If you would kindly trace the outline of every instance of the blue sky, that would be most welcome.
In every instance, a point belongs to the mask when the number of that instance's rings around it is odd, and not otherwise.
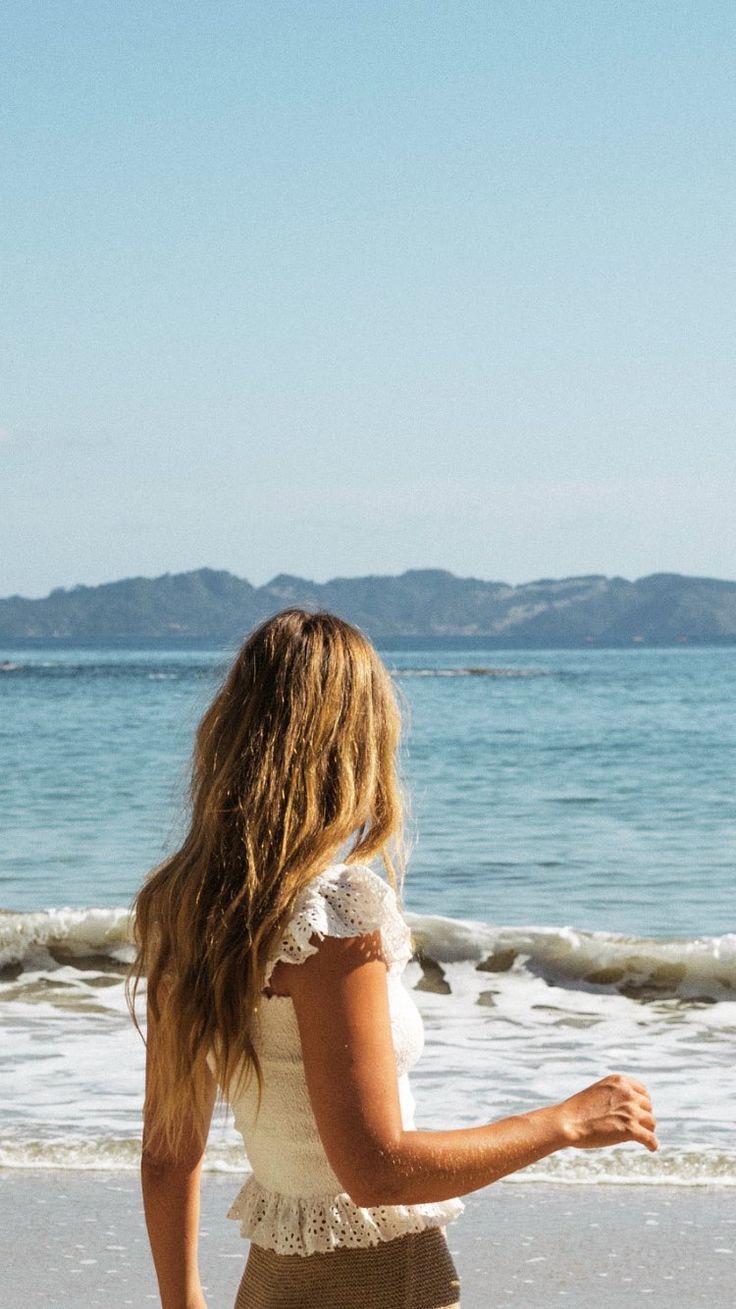
[[[734,168],[736,8],[730,3],[678,0],[538,0],[175,2],[6,0],[0,8],[1,231],[0,452],[3,491],[0,592],[39,595],[54,587],[207,566],[227,568],[259,584],[281,571],[317,578],[429,567],[511,582],[592,571],[633,577],[659,570],[736,577],[734,395]]]

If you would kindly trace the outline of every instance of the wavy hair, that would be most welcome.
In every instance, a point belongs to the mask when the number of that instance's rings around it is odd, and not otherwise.
[[[203,1123],[207,1096],[207,1054],[211,1051],[218,1086],[242,1085],[255,1071],[260,1102],[262,1074],[251,1037],[251,1022],[269,953],[281,936],[297,894],[344,849],[347,864],[381,855],[391,885],[398,894],[404,877],[403,792],[396,769],[402,717],[393,681],[369,640],[357,628],[330,613],[288,608],[265,620],[244,642],[197,729],[191,769],[189,827],[182,846],[151,871],[133,902],[136,951],[126,986],[134,1023],[136,992],[144,974],[147,978],[148,1005],[157,1025],[156,1067],[148,1070],[146,1131],[175,1158],[186,1120]]]

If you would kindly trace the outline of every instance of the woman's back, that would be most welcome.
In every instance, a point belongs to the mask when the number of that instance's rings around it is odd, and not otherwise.
[[[243,1236],[280,1254],[325,1252],[339,1247],[365,1247],[454,1220],[464,1209],[459,1198],[432,1204],[362,1207],[352,1202],[330,1165],[317,1128],[306,1082],[299,1029],[293,1004],[289,995],[262,994],[254,1015],[252,1036],[263,1074],[263,1091],[259,1109],[256,1078],[227,1096],[233,1108],[236,1128],[242,1135],[252,1172],[230,1208],[229,1216],[240,1221]],[[316,951],[321,937],[352,938],[379,930],[387,974],[387,988],[403,1128],[414,1128],[414,1102],[408,1074],[423,1050],[423,1020],[401,977],[412,951],[409,929],[398,907],[394,891],[382,877],[365,865],[339,863],[318,874],[298,897],[285,931],[266,967],[263,990],[267,990],[277,961],[298,965]],[[330,1039],[329,1001],[323,1014],[326,1042]]]

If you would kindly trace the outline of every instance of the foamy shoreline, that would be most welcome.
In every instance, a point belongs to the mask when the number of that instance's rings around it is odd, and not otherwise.
[[[485,974],[504,974],[519,966],[549,982],[588,992],[617,993],[641,1000],[679,998],[702,1003],[736,998],[736,932],[712,937],[638,937],[612,932],[578,930],[572,926],[505,926],[481,921],[407,912],[406,916],[424,975],[421,990],[449,991],[443,966],[462,962]],[[31,911],[0,910],[0,982],[19,981],[24,973],[67,965],[122,973],[132,958],[132,925],[128,908],[122,907],[48,908]]]
[[[472,1126],[561,1099],[611,1071],[626,1071],[649,1086],[658,1122],[661,1148],[654,1156],[632,1144],[603,1152],[562,1152],[524,1174],[524,1184],[583,1183],[736,1187],[736,1157],[732,1126],[736,1113],[736,1087],[731,1075],[736,1014],[736,934],[690,940],[623,937],[551,927],[501,927],[478,921],[408,914],[417,952],[403,978],[422,1015],[426,1048],[411,1074],[418,1126],[432,1129]],[[101,908],[0,914],[0,993],[7,1019],[0,1073],[0,1096],[6,1108],[0,1140],[0,1168],[118,1171],[136,1167],[144,1070],[144,1045],[131,1024],[122,989],[130,948],[127,910]],[[207,1168],[237,1172],[243,1165],[242,1143],[231,1128],[213,1126]]]
[[[594,1302],[608,1309],[628,1309],[643,1296],[649,1309],[671,1309],[672,1304],[726,1309],[732,1303],[736,1255],[736,1192],[709,1188],[601,1186],[580,1188],[553,1184],[523,1186],[509,1180],[466,1197],[466,1213],[448,1229],[449,1243],[462,1280],[462,1309],[490,1309],[513,1302],[527,1309],[546,1309],[554,1302],[571,1309],[589,1309]],[[3,1309],[114,1309],[158,1303],[143,1219],[137,1176],[129,1173],[85,1173],[0,1170],[0,1224],[9,1250],[3,1288]],[[231,1309],[248,1247],[224,1213],[238,1185],[235,1177],[209,1174],[203,1180],[200,1261],[210,1309]]]

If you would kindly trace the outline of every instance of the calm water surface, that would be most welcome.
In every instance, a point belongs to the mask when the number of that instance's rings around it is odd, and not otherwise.
[[[736,753],[736,651],[721,649],[537,651],[454,651],[420,648],[382,651],[403,696],[407,721],[403,765],[412,800],[413,849],[404,896],[408,909],[509,924],[539,923],[655,935],[718,933],[734,928],[733,892]],[[187,764],[194,727],[225,668],[221,652],[6,651],[0,657],[10,667],[0,675],[0,904],[13,908],[127,904],[145,870],[172,848],[183,832]]]

